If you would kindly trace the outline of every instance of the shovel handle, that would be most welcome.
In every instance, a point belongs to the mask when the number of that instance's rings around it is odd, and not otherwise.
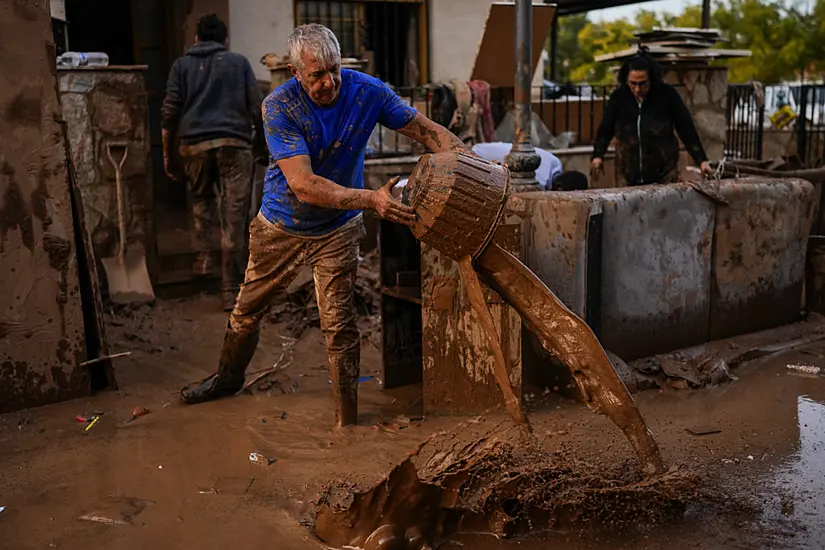
[[[125,207],[122,195],[122,185],[121,176],[122,168],[128,156],[128,144],[119,142],[111,142],[107,144],[107,155],[115,171],[118,222],[119,236],[119,242],[118,255],[121,265],[124,263],[125,254],[126,236]],[[112,147],[122,147],[124,152],[119,162],[115,161],[112,154]]]

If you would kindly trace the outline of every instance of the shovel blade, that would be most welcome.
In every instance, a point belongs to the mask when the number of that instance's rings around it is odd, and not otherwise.
[[[122,263],[119,258],[103,258],[102,262],[107,278],[109,297],[112,302],[118,304],[145,303],[154,301],[155,297],[143,253],[127,252]]]

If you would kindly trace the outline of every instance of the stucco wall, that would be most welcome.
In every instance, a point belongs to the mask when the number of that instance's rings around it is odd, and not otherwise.
[[[464,80],[469,79],[483,34],[486,19],[492,0],[430,0],[430,50],[431,80],[434,82],[456,78]],[[540,84],[543,72],[543,65],[539,61],[534,80],[534,85]],[[501,45],[514,50],[514,44]],[[534,0],[534,4],[544,4],[539,0]]]
[[[229,23],[230,49],[247,56],[259,80],[270,80],[270,74],[260,62],[260,58],[266,53],[273,52],[284,56],[286,38],[294,27],[294,12],[292,0],[230,0],[229,9]]]

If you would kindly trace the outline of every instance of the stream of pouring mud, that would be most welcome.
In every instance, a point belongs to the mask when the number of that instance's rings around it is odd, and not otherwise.
[[[537,276],[512,255],[493,243],[477,258],[476,267],[492,288],[519,313],[532,331],[539,336],[544,347],[570,369],[582,393],[585,403],[595,412],[607,415],[623,432],[637,453],[644,472],[648,475],[662,474],[665,468],[661,454],[652,434],[641,415],[632,397],[613,367],[598,340],[587,324],[566,307]]]

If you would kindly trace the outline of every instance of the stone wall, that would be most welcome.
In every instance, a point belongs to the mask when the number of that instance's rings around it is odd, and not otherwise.
[[[152,182],[149,155],[147,106],[143,67],[122,68],[112,67],[104,69],[59,70],[59,81],[63,116],[67,123],[69,143],[76,176],[77,185],[81,192],[85,207],[85,223],[92,240],[96,259],[116,256],[119,240],[115,171],[107,155],[108,143],[121,142],[128,144],[127,158],[122,169],[123,198],[126,208],[126,225],[127,247],[142,247],[152,274],[154,247]],[[113,157],[116,162],[120,160],[118,151],[114,150]]]
[[[664,80],[675,87],[679,91],[692,115],[709,159],[721,159],[724,153],[726,137],[726,109],[728,84],[726,67],[685,66],[681,65],[663,65]]]

